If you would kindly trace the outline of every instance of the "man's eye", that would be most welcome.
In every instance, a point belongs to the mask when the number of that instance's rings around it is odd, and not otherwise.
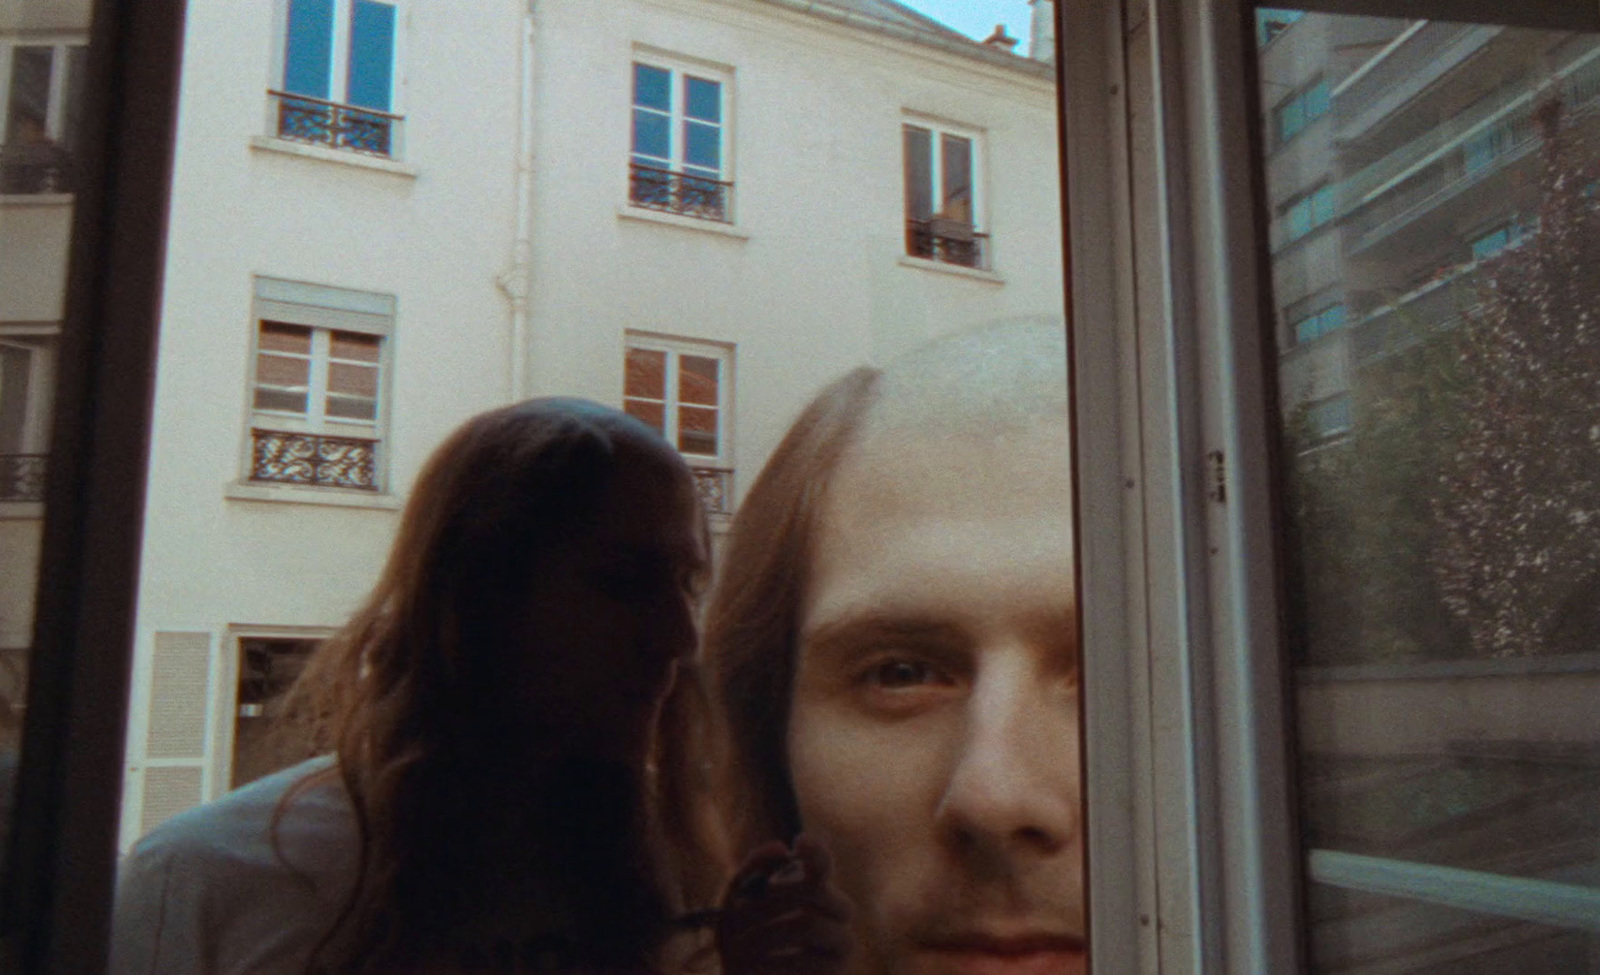
[[[926,662],[898,659],[886,661],[874,667],[867,675],[870,682],[878,687],[890,689],[919,686],[932,683],[944,683],[948,680]]]

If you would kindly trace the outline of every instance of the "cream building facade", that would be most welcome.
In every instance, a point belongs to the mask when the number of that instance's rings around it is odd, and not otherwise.
[[[888,0],[505,0],[467,5],[367,0],[283,0],[257,5],[191,4],[173,193],[121,836],[124,847],[168,815],[218,795],[271,762],[257,747],[276,693],[307,646],[339,625],[374,581],[413,477],[433,446],[469,414],[531,395],[572,394],[624,407],[661,426],[696,466],[719,529],[801,405],[828,379],[965,325],[1010,316],[1060,315],[1064,293],[1052,67],[960,36]]]

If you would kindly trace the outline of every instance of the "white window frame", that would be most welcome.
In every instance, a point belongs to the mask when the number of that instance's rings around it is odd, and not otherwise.
[[[623,195],[627,207],[637,211],[666,212],[634,202],[632,191],[632,169],[635,154],[632,143],[634,116],[639,107],[634,100],[635,64],[670,72],[669,99],[668,163],[664,168],[674,174],[712,179],[725,184],[724,213],[718,222],[736,224],[737,201],[734,142],[735,100],[735,68],[668,52],[642,44],[635,44],[628,65],[624,90],[626,94],[628,144],[625,169],[628,174]],[[719,83],[720,88],[719,173],[713,178],[697,172],[685,172],[683,127],[685,122],[683,79],[685,75]],[[685,213],[688,219],[713,219]]]
[[[1305,858],[1292,828],[1294,800],[1279,632],[1270,410],[1264,268],[1269,216],[1255,177],[1266,147],[1239,136],[1261,126],[1249,86],[1255,52],[1252,4],[1236,0],[1061,0],[1070,288],[1079,596],[1083,629],[1091,947],[1096,971],[1173,975],[1237,975],[1300,971],[1302,875],[1426,899],[1460,879],[1416,872],[1386,877],[1344,855]],[[1513,7],[1497,0],[1415,0],[1408,17],[1600,28],[1600,7],[1561,0],[1531,0]],[[1382,16],[1394,13],[1384,0],[1308,0],[1301,9]]]
[[[387,462],[392,395],[393,349],[396,300],[390,295],[263,277],[257,277],[250,324],[248,368],[246,377],[240,484],[255,489],[347,493],[353,489],[329,486],[281,484],[250,479],[253,468],[253,431],[259,427],[288,433],[369,439],[374,440],[374,487],[379,495],[387,491]],[[270,321],[312,329],[311,372],[306,413],[255,409],[255,399],[261,323]],[[329,339],[334,331],[361,333],[379,338],[377,419],[369,421],[324,416]]]
[[[374,0],[394,8],[395,26],[390,67],[390,107],[381,114],[392,116],[388,134],[390,151],[385,155],[287,138],[279,132],[279,97],[266,97],[263,122],[264,144],[270,146],[287,144],[331,160],[384,160],[399,162],[405,159],[405,88],[401,67],[405,64],[408,15],[407,0]],[[334,10],[332,27],[329,102],[360,112],[378,111],[350,105],[348,99],[350,35],[354,0],[334,0]],[[283,90],[287,62],[289,0],[275,0],[273,9],[274,27],[266,90],[271,92]]]
[[[682,453],[690,467],[731,471],[735,469],[734,439],[734,374],[735,346],[731,344],[687,339],[629,330],[625,334],[623,358],[625,364],[627,350],[638,349],[667,353],[668,359],[666,375],[664,421],[665,425],[664,438],[677,448],[677,420],[679,363],[681,356],[688,355],[714,359],[720,363],[718,391],[718,452],[714,455]],[[626,378],[624,374],[622,397],[626,398]]]
[[[334,4],[331,44],[331,56],[329,101],[348,106],[348,78],[350,37],[354,0],[333,0]],[[391,85],[389,114],[403,115],[401,65],[405,63],[403,52],[407,9],[405,0],[374,0],[395,9],[395,33],[391,55]],[[274,33],[268,90],[280,90],[283,85],[287,59],[289,0],[276,0],[274,7]]]
[[[906,110],[901,120],[899,147],[899,170],[903,187],[906,171],[904,132],[908,126],[931,131],[930,198],[937,206],[942,203],[943,175],[942,136],[947,135],[970,140],[972,196],[971,211],[973,233],[988,235],[986,140],[985,130]],[[984,245],[986,249],[982,262],[983,267],[993,267],[992,237],[988,237]],[[902,224],[913,218],[902,203],[901,210]]]
[[[46,454],[49,448],[50,422],[54,386],[59,328],[53,325],[0,325],[0,344],[26,349],[30,354],[28,388],[24,409],[24,421],[21,433],[21,454]]]
[[[50,34],[39,36],[13,37],[0,40],[0,92],[4,93],[0,105],[0,139],[9,128],[10,90],[14,49],[18,47],[49,47],[54,49],[46,115],[46,135],[54,141],[61,142],[65,134],[67,74],[70,48],[87,47],[87,37],[68,34]]]

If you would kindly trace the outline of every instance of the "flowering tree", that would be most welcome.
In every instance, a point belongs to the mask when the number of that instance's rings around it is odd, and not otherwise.
[[[1600,207],[1592,194],[1597,172],[1584,158],[1583,134],[1564,119],[1561,103],[1551,100],[1534,115],[1543,137],[1540,222],[1536,235],[1490,261],[1482,270],[1482,305],[1468,314],[1458,341],[1460,440],[1441,466],[1433,507],[1439,533],[1430,558],[1445,605],[1465,625],[1476,654],[1504,657],[1592,648],[1600,639],[1592,629],[1600,585]]]

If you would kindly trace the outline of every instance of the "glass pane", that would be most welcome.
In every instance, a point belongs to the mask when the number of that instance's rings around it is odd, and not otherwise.
[[[25,347],[0,344],[0,455],[22,454],[27,409],[30,392],[30,381],[33,364],[33,351]]]
[[[625,396],[664,400],[666,396],[666,375],[667,353],[663,351],[637,348],[629,348],[626,353]]]
[[[713,123],[721,123],[721,84],[713,81],[689,76],[685,76],[685,106],[684,113],[687,117]]]
[[[926,220],[933,214],[932,173],[932,133],[927,129],[909,125],[904,127],[904,174],[907,218],[913,220]]]
[[[259,331],[259,348],[265,351],[276,351],[309,354],[311,350],[311,338],[312,330],[308,327],[274,322],[262,321]]]
[[[297,739],[284,741],[286,729],[283,723],[283,697],[303,669],[318,640],[304,639],[240,638],[239,643],[239,674],[236,697],[231,785],[236,788],[294,763],[303,747]]]
[[[633,102],[635,106],[651,108],[663,112],[670,112],[671,73],[666,70],[642,64],[634,64],[634,93]]]
[[[685,453],[708,456],[715,456],[718,452],[718,415],[716,409],[688,406],[679,406],[678,448]]]
[[[368,421],[374,421],[377,417],[377,407],[376,400],[369,398],[349,396],[329,395],[325,402],[325,412],[328,417],[333,418]]]
[[[625,411],[660,432],[665,432],[665,403],[643,400],[625,399],[624,404]]]
[[[369,334],[334,331],[330,337],[330,356],[336,359],[378,363],[382,342],[381,337]]]
[[[715,406],[718,402],[718,391],[720,364],[717,359],[683,354],[680,358],[679,391],[679,400],[684,403],[699,404]]]
[[[670,159],[670,120],[669,116],[642,109],[634,109],[634,117],[632,151],[635,155],[649,157],[664,163]]]
[[[808,831],[826,831],[843,893],[859,919],[921,919],[980,941],[1000,928],[1040,935],[1050,950],[1026,953],[1036,975],[1079,975],[1085,968],[1071,596],[1059,177],[1050,66],[944,29],[932,4],[851,1],[849,18],[823,4],[545,3],[526,34],[529,4],[281,0],[278,14],[193,16],[187,23],[184,92],[203,96],[179,120],[119,849],[125,879],[214,815],[230,785],[276,788],[270,726],[304,640],[337,632],[359,606],[390,636],[395,602],[366,600],[390,563],[430,583],[446,626],[498,634],[540,589],[506,575],[592,563],[531,550],[553,539],[525,524],[496,531],[505,505],[560,495],[563,513],[606,518],[568,493],[522,490],[472,504],[497,478],[429,459],[451,432],[478,413],[519,399],[581,396],[624,409],[689,459],[708,517],[702,527],[719,569],[742,530],[733,524],[807,403],[837,377],[895,361],[938,339],[961,351],[952,372],[965,383],[1031,373],[1051,423],[1028,423],[1022,433],[1041,450],[991,452],[979,437],[968,452],[874,443],[863,472],[928,459],[904,480],[936,494],[906,501],[899,553],[957,534],[978,548],[870,567],[874,585],[909,583],[878,604],[974,660],[967,622],[1010,612],[1031,662],[1024,687],[987,690],[1006,666],[967,668],[987,689],[948,695],[935,734],[922,722],[863,713],[851,740],[872,770],[863,784],[824,743],[795,751],[828,768],[820,784],[796,790]],[[516,762],[518,769],[480,778],[494,795],[440,807],[452,817],[439,844],[407,845],[407,859],[504,834],[484,820],[567,790],[498,788],[525,770],[540,781],[600,770],[604,795],[634,796],[634,784],[667,781],[673,766],[622,767],[637,751],[586,751],[597,740],[649,729],[647,675],[624,673],[639,648],[609,646],[620,608],[540,603],[536,621],[572,622],[532,655],[497,644],[445,705],[410,723],[408,700],[382,719],[404,735],[496,730],[495,747],[450,753]],[[633,810],[597,810],[601,841],[560,847],[562,863],[604,860],[570,905],[556,888],[562,931],[625,933],[656,906],[607,896],[619,875],[655,890],[653,867],[610,852],[657,849],[628,833]],[[1013,833],[1044,841],[958,850],[936,841],[935,812],[913,798],[1000,769],[1035,791]],[[373,112],[267,98],[233,75],[288,43],[285,84],[336,101],[405,110],[406,122],[383,128],[401,165],[342,165],[268,149],[294,138],[324,157],[370,144]],[[542,948],[541,902],[498,904],[496,882],[464,871],[454,905],[491,914],[438,941],[495,936],[490,950]],[[674,968],[676,959],[461,956],[366,966],[381,971],[575,970]],[[926,265],[988,266],[970,223],[979,158],[1006,217],[1004,287]],[[415,574],[432,553],[387,561],[435,495],[469,494],[440,573]],[[969,370],[962,335],[997,321],[1033,321],[1053,342],[1004,348],[1026,360],[994,371]],[[853,930],[861,958],[883,959],[882,974],[921,966],[896,924]],[[490,470],[570,459],[534,432],[484,459]],[[677,560],[685,535],[661,547],[645,517],[627,526],[627,562]],[[995,725],[1007,738],[944,734],[968,723],[974,698],[1028,706]],[[931,663],[906,661],[910,675],[887,666],[883,690],[946,689]],[[902,259],[904,220],[944,212],[921,260]],[[752,608],[767,616],[812,574],[794,548],[792,573]],[[741,145],[757,172],[748,197],[725,182]],[[524,894],[518,842],[493,852],[516,895]],[[1029,36],[1027,17],[1053,6],[1008,0],[1011,35]],[[815,507],[817,469],[776,482]],[[389,684],[379,667],[353,666],[352,696]],[[271,929],[320,939],[341,915]],[[717,908],[723,891],[672,894],[685,909]],[[550,807],[587,829],[589,806],[579,796]],[[947,532],[949,524],[999,513],[997,531]],[[573,687],[595,661],[612,661],[599,689]],[[967,390],[958,400],[982,409],[1012,389]],[[284,801],[285,846],[294,847],[299,794]],[[856,675],[851,700],[874,698],[879,674]],[[895,498],[857,493],[856,510],[894,509]],[[231,148],[219,152],[217,118],[241,123]],[[558,734],[519,744],[525,716]],[[905,130],[908,106],[949,117]],[[653,600],[646,629],[678,639]],[[560,722],[594,711],[595,723],[570,736]],[[420,628],[416,657],[450,634]],[[829,797],[857,800],[850,816],[816,805]],[[763,822],[761,839],[792,839],[797,830]],[[343,779],[325,778],[307,789],[336,798]],[[531,114],[521,85],[530,64],[536,91]],[[788,700],[763,694],[768,714],[787,713]]]
[[[1576,33],[1309,13],[1283,24],[1259,54],[1262,97],[1311,84],[1304,131],[1266,161],[1269,200],[1291,200],[1274,258],[1275,301],[1286,330],[1279,340],[1281,411],[1303,836],[1310,856],[1313,971],[1600,973],[1592,922],[1600,913],[1600,545],[1600,339],[1589,321],[1600,300],[1600,207],[1587,189],[1597,178],[1593,114],[1600,105],[1600,37]],[[1328,294],[1338,302],[1298,322],[1286,313]]]
[[[304,391],[299,392],[261,387],[257,387],[253,400],[254,410],[285,412],[303,414],[307,412],[308,393]]]
[[[384,111],[390,110],[392,103],[392,71],[393,67],[396,11],[394,5],[371,0],[355,0],[352,8],[348,79],[346,100],[348,104]]]
[[[719,127],[687,120],[684,124],[684,162],[686,166],[694,166],[713,175],[720,169],[720,147],[721,131]]]
[[[47,124],[50,87],[54,49],[42,46],[18,46],[13,48],[5,141],[7,145],[40,143],[49,138]]]
[[[334,0],[290,0],[285,45],[284,91],[324,99],[330,98]]]
[[[258,384],[278,386],[306,386],[309,382],[310,359],[264,353],[258,356],[256,380]]]
[[[942,138],[943,202],[942,214],[950,219],[970,224],[974,221],[972,175],[972,140],[946,134]]]
[[[377,395],[379,373],[377,368],[371,366],[334,362],[329,364],[328,388],[332,392],[372,397]]]
[[[0,877],[4,874],[9,844],[33,653],[46,501],[60,336],[66,314],[68,256],[73,253],[75,166],[69,150],[93,133],[82,132],[83,66],[92,4],[51,0],[0,0],[0,237]],[[56,745],[54,724],[68,713],[47,700],[35,726],[44,730],[44,756]],[[3,933],[7,942],[19,945],[27,939],[15,928],[16,918],[31,914],[27,903],[9,904]],[[233,361],[241,366],[249,362],[250,350],[242,347]],[[49,801],[36,793],[35,812]],[[98,252],[93,245],[78,251],[80,257]],[[89,865],[87,875],[97,875],[98,865]]]

